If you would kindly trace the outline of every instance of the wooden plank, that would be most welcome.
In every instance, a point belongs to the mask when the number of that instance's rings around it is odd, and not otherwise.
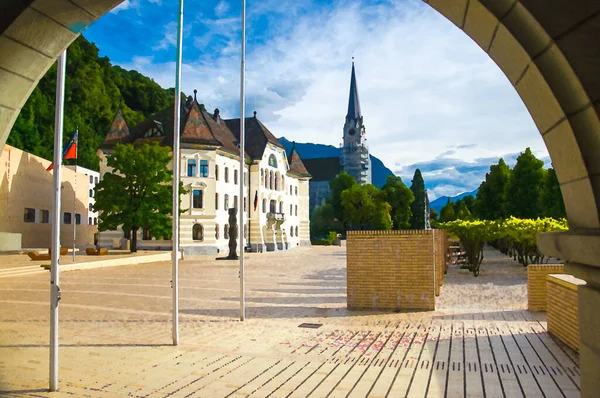
[[[523,334],[534,351],[540,359],[547,372],[551,374],[554,380],[566,397],[578,397],[581,395],[579,386],[575,382],[571,376],[562,369],[556,358],[542,342],[530,325],[533,323],[527,323],[524,327],[526,334]]]
[[[479,319],[475,321],[475,330],[479,361],[479,365],[482,373],[483,379],[484,393],[487,398],[496,398],[505,397],[501,380],[496,368],[496,364],[488,336],[487,329],[487,322]]]
[[[254,391],[259,389],[261,385],[281,371],[291,365],[293,362],[289,361],[257,358],[253,361],[252,366],[245,366],[242,372],[236,375],[237,377],[229,379],[229,381],[225,386],[233,389],[226,397],[233,396],[249,395]]]
[[[441,398],[445,397],[446,384],[448,373],[448,367],[450,352],[450,345],[452,337],[452,320],[442,320],[440,324],[440,333],[436,352],[432,366],[428,388],[426,394],[427,398]]]
[[[579,390],[580,386],[580,378],[578,362],[574,362],[572,357],[567,354],[547,332],[547,331],[540,326],[539,323],[531,323],[529,325],[540,341],[554,357],[557,361],[561,368],[568,376],[577,387]]]
[[[465,319],[464,324],[463,346],[464,348],[464,364],[465,386],[467,396],[477,398],[484,398],[484,390],[477,346],[476,332],[473,320]]]
[[[520,383],[522,389],[526,397],[543,397],[543,394],[538,385],[537,379],[521,353],[507,325],[507,322],[496,322],[496,326],[499,331],[501,339],[508,354],[511,364],[508,370],[515,373]],[[508,397],[508,391],[506,391]]]
[[[486,328],[488,339],[495,361],[495,370],[501,381],[501,385],[503,386],[504,393],[507,398],[518,397],[523,397],[523,393],[520,385],[520,381],[514,371],[511,362],[508,352],[506,350],[502,341],[501,332],[497,327],[495,322],[488,321]]]
[[[553,374],[541,360],[539,356],[533,348],[526,336],[527,324],[524,322],[508,322],[507,325],[527,364],[534,374],[546,398],[564,397],[564,395]]]
[[[447,396],[452,397],[460,397],[464,396],[464,364],[463,338],[464,326],[463,322],[453,321],[452,326],[452,331],[450,351],[450,357],[448,365],[448,370],[446,392]]]
[[[429,328],[422,324],[417,329],[416,335],[412,342],[412,343],[404,360],[401,364],[399,370],[391,384],[387,397],[405,397],[409,388],[414,374],[419,364],[419,360],[428,335]]]
[[[441,322],[432,322],[428,329],[428,334],[424,344],[414,373],[409,387],[407,397],[424,397],[428,386],[430,382],[431,373],[434,365],[436,350],[441,331]]]
[[[316,362],[310,362],[303,368],[293,375],[291,379],[284,382],[282,386],[277,389],[274,396],[281,397],[287,397],[292,395],[294,391],[306,382],[318,369],[324,365],[324,363]]]

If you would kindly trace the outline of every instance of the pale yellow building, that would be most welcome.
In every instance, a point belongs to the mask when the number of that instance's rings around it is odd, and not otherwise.
[[[52,162],[5,144],[0,157],[0,241],[11,242],[10,247],[5,246],[3,250],[15,250],[15,234],[21,234],[21,248],[49,248],[51,244],[51,231],[53,188],[53,171],[45,171]],[[77,248],[83,248],[92,245],[97,227],[90,213],[90,199],[94,196],[90,192],[90,173],[96,173],[89,170],[77,172],[63,165],[61,172],[62,182],[61,200],[61,246],[72,248],[73,244],[74,223],[76,223]],[[94,181],[97,173],[91,177]]]

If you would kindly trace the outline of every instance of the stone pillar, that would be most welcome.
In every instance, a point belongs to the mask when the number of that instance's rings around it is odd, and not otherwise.
[[[572,230],[567,232],[555,233],[543,233],[538,235],[538,245],[541,251],[546,255],[559,258],[565,261],[565,273],[569,274],[586,281],[587,285],[579,287],[578,292],[580,343],[579,351],[580,355],[581,385],[582,397],[595,397],[600,388],[600,337],[600,230]]]

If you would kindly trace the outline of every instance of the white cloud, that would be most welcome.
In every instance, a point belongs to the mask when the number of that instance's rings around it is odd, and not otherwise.
[[[356,3],[316,7],[307,13],[302,10],[306,2],[268,2],[287,14],[257,6],[249,10],[248,32],[253,32],[253,23],[261,12],[277,20],[264,40],[249,39],[247,49],[247,108],[249,116],[254,109],[275,135],[302,142],[313,142],[338,146],[342,139],[342,128],[347,108],[351,57],[355,56],[360,97],[371,153],[383,160],[387,166],[399,171],[408,166],[448,155],[449,147],[455,152],[451,156],[467,161],[521,151],[528,146],[543,156],[548,154],[529,114],[513,87],[492,60],[467,36],[433,9],[417,0],[398,0],[376,5],[363,5]],[[204,28],[204,33],[188,38],[203,52],[195,62],[185,64],[182,75],[182,85],[187,94],[197,87],[199,96],[209,109],[219,107],[225,117],[238,117],[239,90],[239,18],[208,19],[203,17],[194,22]],[[166,87],[172,86],[174,67],[172,63],[133,64],[124,67],[134,67]],[[165,35],[164,43],[172,43]]]
[[[214,10],[216,16],[221,17],[224,15],[229,11],[230,7],[229,3],[225,0],[221,0],[215,7]]]
[[[124,0],[124,1],[112,9],[110,12],[115,14],[121,11],[126,10],[132,8],[136,8],[139,4],[139,0]]]

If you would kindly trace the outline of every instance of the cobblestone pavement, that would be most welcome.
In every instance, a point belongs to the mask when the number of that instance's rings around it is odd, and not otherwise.
[[[547,334],[544,314],[526,312],[526,274],[523,268],[498,253],[487,251],[480,278],[474,278],[465,271],[450,269],[434,312],[388,313],[346,310],[345,248],[312,247],[289,252],[246,255],[247,321],[239,322],[239,292],[238,263],[199,257],[181,262],[180,295],[180,346],[171,346],[171,295],[169,262],[69,272],[61,276],[60,337],[60,392],[48,394],[49,273],[4,278],[0,287],[0,395],[14,396],[171,397],[220,397],[241,396],[264,397],[360,397],[371,396],[458,397],[579,396],[579,356]],[[301,323],[320,324],[319,328],[298,327]]]

